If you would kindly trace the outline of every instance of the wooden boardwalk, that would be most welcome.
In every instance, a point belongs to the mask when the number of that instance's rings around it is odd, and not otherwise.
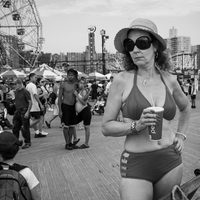
[[[124,138],[120,138],[104,137],[101,133],[100,127],[101,127],[102,116],[94,115],[92,121],[91,129],[90,148],[82,150],[78,149],[70,151],[64,149],[64,140],[62,131],[59,127],[59,118],[52,122],[52,129],[43,129],[49,132],[49,135],[45,138],[35,138],[32,133],[32,144],[31,148],[24,150],[20,150],[15,161],[29,166],[38,178],[40,182],[40,192],[42,200],[120,200],[118,189],[120,179],[119,166],[119,161],[120,155],[123,149],[123,144]],[[187,135],[187,139],[185,142],[185,149],[183,155],[184,172],[183,183],[194,177],[194,169],[198,167],[200,168],[200,122],[200,94],[197,101],[197,109],[193,109]],[[77,134],[80,139],[79,145],[84,142],[84,130],[77,130]],[[177,119],[172,125],[175,129],[177,126]],[[200,191],[197,191],[196,197],[200,197]],[[52,114],[49,112],[47,116],[48,117]]]

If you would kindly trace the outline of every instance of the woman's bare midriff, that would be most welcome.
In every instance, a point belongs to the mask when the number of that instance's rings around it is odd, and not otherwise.
[[[148,152],[157,150],[161,149],[166,148],[171,145],[172,145],[174,140],[175,136],[174,132],[169,128],[170,126],[170,121],[163,119],[162,138],[161,140],[157,141],[151,141],[149,138],[148,128],[147,128],[140,133],[140,135],[128,135],[125,140],[124,146],[125,150],[129,151],[130,152]]]

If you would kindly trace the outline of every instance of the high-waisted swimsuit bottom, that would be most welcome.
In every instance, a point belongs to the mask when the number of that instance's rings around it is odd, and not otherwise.
[[[128,178],[141,179],[149,181],[153,183],[155,183],[158,181],[167,173],[178,166],[182,163],[182,159],[181,155],[176,153],[174,149],[174,145],[172,145],[166,148],[150,152],[134,153],[124,150],[121,156],[120,163],[120,168],[121,176],[124,178]]]

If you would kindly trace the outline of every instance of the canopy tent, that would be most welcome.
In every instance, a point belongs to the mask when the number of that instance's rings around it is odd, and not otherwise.
[[[7,70],[4,72],[0,74],[1,77],[6,78],[25,78],[26,76],[27,75],[23,73],[13,69],[14,70]]]
[[[89,78],[89,75],[88,75],[83,72],[77,71],[78,73],[78,77],[80,77],[81,79],[81,77],[85,78]]]
[[[110,79],[111,75],[112,76],[114,77],[116,74],[117,73],[113,73],[111,72],[107,74],[104,76],[108,79]]]
[[[42,71],[47,70],[45,71],[50,71],[59,76],[66,77],[67,75],[67,73],[59,71],[59,70],[54,69],[50,67],[46,64],[43,64],[41,65],[37,68],[32,70],[30,73],[35,73],[37,71]]]
[[[89,79],[96,79],[100,80],[104,80],[107,78],[102,74],[100,73],[95,71],[95,72],[90,73],[89,75]]]
[[[51,79],[55,79],[58,75],[50,70],[42,69],[44,70],[36,70],[34,73],[38,76],[40,76],[44,78]]]
[[[2,67],[3,69],[12,70],[12,67],[9,65],[7,64]]]
[[[68,75],[66,74],[68,73],[64,72],[54,69],[52,69],[53,72],[60,76],[65,77]]]

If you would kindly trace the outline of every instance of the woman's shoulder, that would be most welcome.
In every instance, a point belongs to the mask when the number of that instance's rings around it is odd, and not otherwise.
[[[162,71],[162,74],[165,81],[168,87],[172,88],[172,90],[176,88],[178,85],[179,87],[179,84],[177,80],[177,75],[172,74],[170,71]]]
[[[172,72],[168,71],[161,70],[161,73],[162,75],[166,80],[172,82],[170,83],[175,82],[177,81],[177,75],[172,74]]]
[[[113,82],[115,81],[116,83],[116,81],[121,82],[127,82],[128,79],[132,77],[133,77],[133,75],[135,72],[135,70],[130,70],[132,71],[122,71],[115,75]]]

